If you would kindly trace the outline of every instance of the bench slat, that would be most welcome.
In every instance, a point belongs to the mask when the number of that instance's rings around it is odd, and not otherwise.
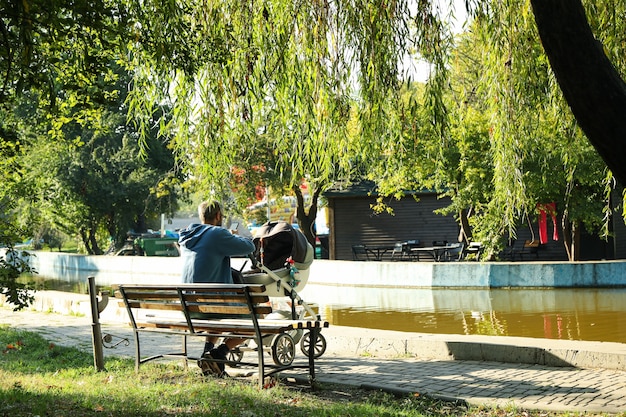
[[[183,311],[182,307],[180,303],[162,303],[146,301],[137,301],[129,300],[127,305],[131,308],[140,308],[156,310],[179,311]]]
[[[224,333],[254,335],[255,331],[254,325],[251,323],[231,321],[198,321],[194,320],[193,323],[195,332],[203,332],[223,334]],[[172,328],[182,330],[188,330],[187,322],[179,321],[149,321],[137,323],[137,327],[150,328],[158,328],[167,329]],[[261,330],[263,334],[277,334],[295,330],[292,326],[283,324],[279,325],[273,325],[263,326]]]
[[[184,294],[183,297],[184,300],[190,302],[209,302],[213,301],[237,303],[242,303],[246,304],[247,302],[245,294],[200,294],[194,293],[192,294]],[[253,304],[261,304],[269,302],[269,296],[251,296],[251,300]]]
[[[135,298],[144,299],[179,299],[178,291],[140,291],[126,290],[124,295],[128,298],[135,299]],[[117,297],[122,297],[121,293],[116,292],[115,295]]]
[[[233,305],[223,305],[218,304],[214,305],[193,305],[187,304],[187,311],[197,313],[202,313],[240,315],[250,318],[250,308],[246,305],[237,306]],[[183,311],[182,305],[179,303],[162,303],[146,301],[137,301],[129,300],[127,305],[131,308],[136,309],[142,308],[145,309],[169,311]],[[254,306],[254,315],[263,315],[270,314],[272,310],[271,306],[260,305],[262,306]]]
[[[248,320],[250,320],[250,309],[247,305],[242,306],[226,305],[208,305],[204,304],[202,305],[187,305],[187,310],[191,312],[198,313],[220,314],[239,315],[243,316]],[[254,309],[254,315],[261,315],[268,314],[272,312],[271,306],[256,306]]]
[[[181,294],[177,293],[170,293],[166,294],[162,293],[146,292],[129,292],[125,291],[124,295],[115,293],[116,297],[121,298],[126,298],[131,303],[137,303],[153,301],[156,302],[155,305],[167,305],[167,303],[180,303]],[[216,303],[220,304],[227,303],[238,303],[243,305],[247,305],[247,300],[244,294],[225,294],[221,293],[217,294],[182,294],[182,298],[187,303]],[[254,304],[263,304],[269,302],[269,297],[265,296],[252,296],[250,301]],[[165,307],[167,310],[171,307]]]
[[[209,284],[195,283],[197,284],[176,284],[172,285],[150,284],[116,284],[111,286],[115,293],[117,291],[123,287],[125,291],[139,290],[146,291],[154,290],[163,291],[178,291],[179,289],[191,291],[197,291],[201,290],[215,292],[223,292],[244,291],[245,287],[250,293],[262,293],[266,291],[265,284]]]

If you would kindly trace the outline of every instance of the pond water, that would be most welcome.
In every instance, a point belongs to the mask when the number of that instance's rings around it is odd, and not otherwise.
[[[508,289],[416,289],[330,286],[309,284],[300,293],[305,302],[318,304],[323,317],[332,324],[337,325],[422,333],[477,335],[515,336],[539,338],[615,342],[626,343],[626,288]]]
[[[299,293],[306,303],[317,304],[323,317],[334,325],[423,333],[508,336],[626,343],[626,288],[551,288],[531,289],[527,288],[511,289],[431,289],[419,288],[357,287],[309,284]],[[87,282],[69,282],[36,276],[30,278],[40,290],[53,290],[88,294]]]

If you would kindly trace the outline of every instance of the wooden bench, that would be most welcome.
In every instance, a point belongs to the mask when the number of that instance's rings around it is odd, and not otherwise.
[[[209,336],[243,338],[256,343],[257,362],[242,362],[242,355],[236,360],[231,356],[225,361],[210,359],[215,362],[222,362],[231,365],[258,366],[259,384],[262,388],[265,378],[283,370],[295,368],[308,368],[308,376],[311,386],[315,381],[315,359],[323,353],[316,352],[317,341],[324,338],[320,334],[321,329],[328,327],[328,322],[320,320],[319,317],[293,320],[271,320],[262,318],[273,312],[268,296],[263,294],[266,286],[259,284],[232,285],[228,284],[191,284],[169,285],[137,284],[120,284],[113,287],[115,297],[121,300],[120,304],[126,307],[133,330],[135,343],[135,366],[137,373],[141,364],[158,358],[171,357],[183,358],[186,367],[188,360],[199,360],[187,353],[188,336],[204,337]],[[288,353],[287,360],[272,364],[266,363],[264,356],[264,338],[279,338],[281,342],[280,346],[272,345],[273,354],[275,349],[296,348],[290,333],[296,331],[307,331],[308,345],[302,344],[302,349],[308,357],[308,364],[299,366],[293,360],[293,350],[290,362]],[[140,333],[153,332],[182,335],[182,347],[180,352],[166,353],[145,357],[141,355]],[[207,313],[219,315],[228,315],[228,318],[202,319],[192,318],[193,313]],[[159,317],[159,310],[162,316],[169,311],[169,316]]]

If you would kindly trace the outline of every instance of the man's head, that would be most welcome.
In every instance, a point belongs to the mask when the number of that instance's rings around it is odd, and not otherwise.
[[[220,206],[217,201],[203,201],[198,207],[198,214],[200,219],[203,224],[208,224],[216,226],[222,226],[222,215]]]

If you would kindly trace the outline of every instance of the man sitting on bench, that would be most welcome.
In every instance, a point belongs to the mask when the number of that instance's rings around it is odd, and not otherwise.
[[[205,201],[198,206],[198,213],[202,224],[192,224],[180,232],[179,244],[183,265],[182,278],[184,283],[235,283],[233,279],[233,272],[230,265],[230,256],[247,255],[253,252],[255,247],[251,240],[237,235],[221,227],[222,223],[222,213],[219,203],[215,201]],[[215,347],[218,337],[207,337],[201,358],[225,360],[230,350],[242,343],[244,339],[236,338],[225,339],[221,345]],[[197,364],[202,370],[204,375],[212,374],[220,377],[227,376],[224,370],[224,364],[200,359]],[[204,319],[217,317],[199,313],[191,318]]]

